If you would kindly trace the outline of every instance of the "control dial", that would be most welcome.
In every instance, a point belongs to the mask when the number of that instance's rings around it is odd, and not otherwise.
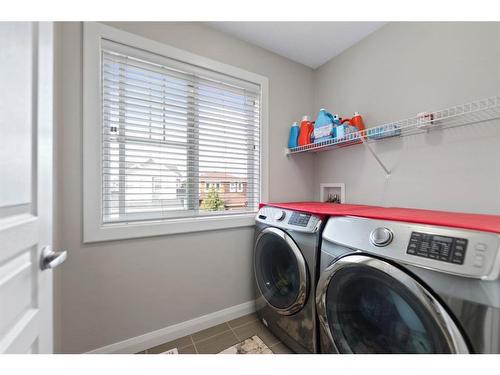
[[[275,221],[282,221],[286,216],[286,212],[281,210],[278,210],[273,213],[273,217]]]
[[[393,235],[392,231],[387,228],[383,227],[381,227],[374,229],[370,234],[370,241],[374,246],[381,247],[387,246],[393,239]]]

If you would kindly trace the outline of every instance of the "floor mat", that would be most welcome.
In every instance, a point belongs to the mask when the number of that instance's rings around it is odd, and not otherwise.
[[[170,349],[160,354],[179,354],[178,349],[179,348],[173,348],[171,349]]]
[[[251,337],[220,352],[220,354],[273,354],[272,350],[257,336],[255,335]]]

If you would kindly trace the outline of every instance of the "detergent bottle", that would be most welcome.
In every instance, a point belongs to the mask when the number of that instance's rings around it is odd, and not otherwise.
[[[348,122],[348,126],[349,128],[348,133],[360,131],[365,130],[365,126],[363,120],[361,116],[358,112],[354,112],[354,116],[350,119],[346,119],[342,120],[342,125],[344,122]]]
[[[336,138],[342,138],[344,135],[344,128],[342,124],[342,120],[338,114],[334,114],[332,115],[333,121],[333,127],[334,125],[333,133],[333,137]]]
[[[314,128],[313,124],[310,120],[310,116],[304,115],[300,124],[300,131],[298,139],[298,145],[301,146],[307,145],[311,143],[312,141],[312,135]]]
[[[357,132],[365,129],[362,117],[358,112],[355,112],[352,118],[348,118],[341,120],[341,125],[337,129],[337,137],[340,139],[348,135],[349,134]]]
[[[335,127],[335,122],[333,116],[329,113],[322,107],[319,112],[316,120],[314,126],[314,142],[316,143],[330,139],[332,139],[335,135],[334,129]]]
[[[298,146],[299,129],[299,125],[298,122],[294,122],[291,127],[290,132],[288,143],[288,148],[294,148]]]

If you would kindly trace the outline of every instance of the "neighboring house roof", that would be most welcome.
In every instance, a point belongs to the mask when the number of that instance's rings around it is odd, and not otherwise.
[[[235,176],[225,172],[209,172],[207,173],[202,173],[199,179],[200,183],[211,182],[247,182],[248,178]],[[180,177],[184,177],[182,171],[179,170],[177,165],[173,164],[156,164],[154,159],[150,158],[149,160],[142,162],[132,163],[134,162],[128,162],[127,169],[135,169],[139,170],[146,167],[151,164],[159,166],[158,171],[167,172],[171,172]]]
[[[156,164],[155,159],[151,158],[144,162],[138,162],[134,163],[132,162],[128,162],[127,168],[130,169],[141,169],[148,166],[149,165],[159,165],[158,171],[166,172],[172,172],[176,175],[182,178],[182,174],[180,170],[179,172],[178,166],[174,164],[168,164],[164,163],[160,164]]]
[[[222,172],[212,172],[208,173],[205,173],[201,174],[199,178],[200,182],[246,182],[248,178],[234,176],[230,174]]]

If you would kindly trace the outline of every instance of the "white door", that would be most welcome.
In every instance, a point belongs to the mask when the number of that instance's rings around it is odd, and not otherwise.
[[[53,84],[53,23],[0,22],[0,316],[0,353],[51,353],[53,349],[52,292],[52,272],[50,268],[43,270],[42,263],[51,262],[53,267],[65,258],[65,254],[50,253],[43,260],[41,251],[52,243],[52,162]]]

